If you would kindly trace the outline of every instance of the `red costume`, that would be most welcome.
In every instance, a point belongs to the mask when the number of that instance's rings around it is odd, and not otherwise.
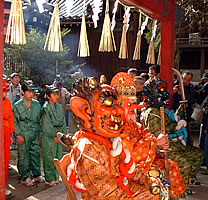
[[[81,80],[75,85],[70,103],[72,110],[76,116],[76,121],[82,129],[73,136],[74,143],[71,154],[71,163],[68,168],[69,183],[76,189],[82,193],[82,199],[89,200],[116,200],[120,199],[153,200],[159,199],[159,185],[153,186],[155,181],[152,179],[140,169],[140,166],[136,166],[128,150],[124,149],[122,143],[122,139],[119,137],[124,128],[125,120],[123,108],[117,103],[118,96],[115,90],[108,85],[99,83],[94,79],[90,78],[86,78]],[[153,135],[150,143],[155,140]]]
[[[129,150],[135,163],[139,165],[142,170],[145,174],[148,174],[151,167],[160,169],[167,177],[165,165],[165,160],[160,154],[156,153],[157,140],[155,136],[147,129],[143,125],[139,123],[134,121],[134,118],[136,121],[135,113],[136,113],[134,109],[138,107],[143,107],[141,106],[135,105],[136,91],[135,84],[131,76],[124,72],[120,72],[114,76],[110,84],[115,87],[119,94],[119,98],[122,106],[124,109],[125,116],[127,120],[125,126],[123,133],[121,136],[123,145],[124,148]],[[170,181],[170,198],[177,199],[181,197],[184,197],[185,187],[180,171],[179,167],[177,163],[169,159],[168,162],[168,166]]]
[[[8,97],[4,97],[3,100],[3,123],[4,141],[4,151],[5,169],[5,183],[7,182],[8,178],[8,168],[9,164],[10,148],[10,137],[12,132],[14,132],[14,122],[13,117],[12,106],[10,101]],[[8,91],[8,87],[9,87],[8,83],[3,78],[4,83],[3,84],[3,91]]]

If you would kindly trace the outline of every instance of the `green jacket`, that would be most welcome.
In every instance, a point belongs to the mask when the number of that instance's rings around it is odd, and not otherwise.
[[[13,108],[13,112],[15,125],[15,134],[18,135],[25,137],[25,134],[32,133],[30,132],[35,132],[38,137],[41,131],[40,125],[41,111],[41,107],[38,101],[33,99],[32,100],[31,106],[31,110],[28,109],[25,103],[21,98],[18,102],[16,102]]]
[[[67,133],[66,124],[66,122],[63,108],[61,104],[57,103],[56,103],[55,107],[50,103],[48,101],[43,105],[42,110],[42,112],[41,125],[43,133],[42,132],[43,136],[46,136],[52,139],[55,137],[56,137],[57,132],[61,132],[65,134]]]

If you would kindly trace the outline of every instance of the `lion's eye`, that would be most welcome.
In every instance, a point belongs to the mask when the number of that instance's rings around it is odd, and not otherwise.
[[[163,88],[159,89],[163,92],[165,89]]]
[[[113,99],[112,98],[108,98],[104,100],[104,104],[107,106],[112,106],[113,102]]]

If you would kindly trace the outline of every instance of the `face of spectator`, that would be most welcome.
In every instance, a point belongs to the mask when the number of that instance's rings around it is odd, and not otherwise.
[[[189,75],[185,73],[184,73],[182,77],[183,79],[183,84],[184,86],[188,86],[190,83],[192,79],[192,75],[191,74]]]
[[[139,92],[141,91],[144,83],[141,81],[135,81],[136,85],[136,91]]]
[[[157,74],[156,74],[155,70],[151,69],[149,69],[149,73],[148,74],[150,78],[152,78],[156,77]]]
[[[59,96],[57,93],[51,93],[49,97],[48,95],[47,97],[49,101],[52,105],[55,105],[56,102],[57,104]]]
[[[14,76],[11,80],[11,81],[15,87],[16,86],[20,83],[20,77],[19,76]]]
[[[130,72],[129,74],[133,79],[136,75],[136,73],[134,72]]]
[[[22,93],[25,99],[29,101],[31,101],[32,100],[34,96],[34,92],[32,91],[28,91],[30,90],[24,92],[24,90]]]

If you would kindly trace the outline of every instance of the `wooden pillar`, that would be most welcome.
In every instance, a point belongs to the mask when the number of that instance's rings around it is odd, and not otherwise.
[[[172,11],[173,15],[171,16],[171,20],[165,21],[161,21],[161,62],[160,77],[167,82],[168,86],[168,90],[172,95],[173,87],[173,73],[172,68],[174,68],[174,61],[175,43],[175,3],[171,9],[173,9]],[[173,102],[172,97],[170,100],[170,106],[172,109]]]
[[[201,48],[201,57],[200,66],[201,78],[202,76],[205,71],[205,48]]]
[[[3,80],[2,82],[3,76],[3,54],[4,36],[4,25],[3,21],[4,17],[4,0],[0,0],[0,164],[0,198],[1,200],[5,200],[5,178],[4,159],[4,144],[3,125],[3,107],[2,103],[3,99]]]

